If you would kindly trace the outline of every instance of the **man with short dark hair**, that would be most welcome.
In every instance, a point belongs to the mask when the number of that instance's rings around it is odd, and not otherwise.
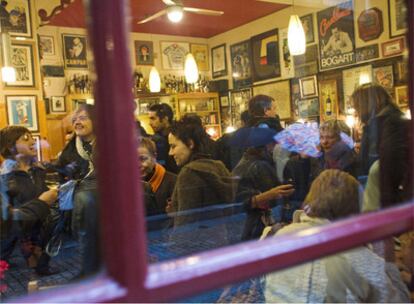
[[[149,110],[149,123],[154,132],[152,139],[155,142],[157,151],[157,162],[163,166],[169,171],[174,173],[178,173],[178,168],[173,158],[169,155],[169,151],[170,147],[168,141],[168,136],[173,119],[173,110],[168,104],[162,103],[152,105]]]
[[[251,116],[250,126],[266,127],[271,128],[279,132],[283,130],[283,129],[280,123],[279,117],[276,112],[276,101],[272,97],[265,95],[257,95],[249,100],[249,112]]]

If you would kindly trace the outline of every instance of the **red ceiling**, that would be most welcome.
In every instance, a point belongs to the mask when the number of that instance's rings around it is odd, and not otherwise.
[[[218,10],[224,11],[224,15],[219,17],[202,15],[190,13],[186,13],[182,21],[178,24],[171,23],[165,15],[160,17],[145,24],[139,25],[136,22],[165,8],[164,3],[160,0],[131,0],[132,24],[132,28],[133,32],[186,36],[208,38],[224,32],[259,18],[270,14],[286,7],[286,5],[250,0],[183,0],[184,6]],[[54,17],[49,24],[52,25],[70,27],[85,27],[85,16],[82,3],[82,0],[76,0],[59,14]]]

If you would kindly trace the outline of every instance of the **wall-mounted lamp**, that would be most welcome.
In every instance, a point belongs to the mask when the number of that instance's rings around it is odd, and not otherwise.
[[[161,91],[161,81],[159,73],[155,66],[154,65],[151,69],[149,76],[149,88],[151,93],[157,93]]]
[[[199,77],[199,73],[197,65],[195,60],[192,54],[190,53],[189,52],[186,56],[184,68],[185,75],[186,81],[187,83],[192,84],[197,82]]]
[[[2,32],[0,37],[1,37],[0,41],[3,58],[3,65],[1,69],[2,79],[3,82],[15,82],[16,80],[16,73],[15,69],[11,64],[11,46],[10,37],[8,33],[7,33]]]

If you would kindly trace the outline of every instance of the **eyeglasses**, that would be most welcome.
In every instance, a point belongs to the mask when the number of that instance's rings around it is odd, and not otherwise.
[[[149,160],[151,158],[149,156],[141,155],[137,158],[139,158],[140,162],[144,162]]]
[[[72,124],[74,124],[77,120],[82,121],[90,120],[89,119],[89,117],[85,115],[81,115],[79,116],[74,116],[72,119]]]

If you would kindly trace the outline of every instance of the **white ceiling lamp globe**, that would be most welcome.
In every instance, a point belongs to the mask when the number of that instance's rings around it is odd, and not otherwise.
[[[173,5],[173,6],[168,7],[167,12],[167,16],[170,21],[174,23],[177,23],[181,21],[183,17],[183,9],[182,7],[177,5]]]
[[[302,24],[298,15],[291,15],[290,18],[288,29],[288,45],[290,54],[295,56],[304,54],[306,50],[306,38],[304,30]]]
[[[192,54],[190,53],[189,52],[186,56],[185,62],[184,69],[185,74],[186,82],[190,84],[196,83],[198,81],[199,73],[197,65],[195,60]]]
[[[2,67],[1,71],[2,77],[2,81],[5,82],[15,82],[16,80],[16,69],[15,71],[14,67],[4,66],[6,67]]]
[[[149,88],[151,93],[157,93],[161,91],[161,81],[160,76],[158,70],[154,67],[152,67],[149,76]]]

